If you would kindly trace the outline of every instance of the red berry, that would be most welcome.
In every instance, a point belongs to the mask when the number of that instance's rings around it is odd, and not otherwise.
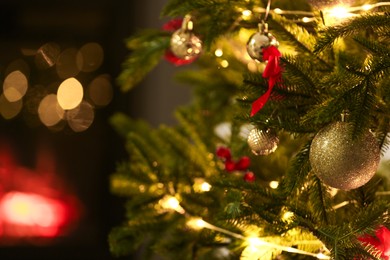
[[[219,147],[216,152],[216,155],[221,158],[224,158],[226,160],[231,160],[231,154],[230,149],[229,149],[225,147]]]
[[[245,181],[250,182],[254,182],[255,180],[255,176],[253,172],[249,171],[245,173],[244,177],[243,177]]]
[[[231,172],[235,170],[236,170],[234,161],[230,160],[226,160],[225,165],[225,170],[229,172]]]
[[[236,164],[236,168],[237,170],[241,170],[243,171],[247,170],[250,165],[250,158],[246,156],[243,156]]]

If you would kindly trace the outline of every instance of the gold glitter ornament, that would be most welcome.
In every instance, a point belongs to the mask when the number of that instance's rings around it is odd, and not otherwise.
[[[355,140],[350,135],[351,129],[351,125],[345,122],[337,122],[329,125],[324,128],[317,133],[312,142],[309,155],[311,166],[315,174],[326,184],[336,189],[347,190],[355,189],[364,185],[374,176],[378,167],[380,158],[380,151],[378,143],[372,133],[368,131],[359,138]]]
[[[190,60],[195,58],[199,56],[202,51],[202,42],[193,32],[193,23],[190,16],[186,16],[183,20],[182,27],[173,33],[170,42],[170,47],[173,54],[178,58],[185,60]]]
[[[255,128],[250,131],[250,132],[247,139],[248,144],[250,148],[255,155],[268,155],[274,152],[276,149],[278,145],[279,141],[279,139],[273,131],[269,129],[263,131],[256,128]]]

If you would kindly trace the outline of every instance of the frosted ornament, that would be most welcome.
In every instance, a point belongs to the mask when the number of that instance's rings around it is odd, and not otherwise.
[[[273,131],[269,129],[265,130],[260,130],[256,128],[255,128],[250,131],[250,132],[248,136],[247,142],[253,154],[258,155],[268,155],[272,153],[276,150],[279,143],[279,139]]]
[[[345,122],[337,122],[329,125],[324,128],[317,133],[312,142],[309,155],[309,159],[314,173],[326,184],[336,189],[347,190],[355,189],[364,185],[374,176],[378,167],[380,158],[380,148],[375,138],[372,133],[368,131],[362,135],[359,139],[353,140],[350,135],[351,125]]]
[[[190,17],[186,16],[183,20],[182,27],[173,33],[171,37],[170,44],[170,48],[173,54],[178,58],[185,60],[191,60],[198,57],[202,51],[202,42],[193,32],[193,24]]]

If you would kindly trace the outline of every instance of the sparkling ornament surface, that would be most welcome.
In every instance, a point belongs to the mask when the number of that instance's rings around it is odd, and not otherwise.
[[[334,188],[345,190],[355,189],[364,185],[374,176],[379,164],[380,156],[380,151],[378,143],[372,133],[368,131],[358,139],[353,139],[350,135],[351,126],[345,122],[336,122],[320,130],[314,138],[311,145],[309,157],[312,168],[315,174],[326,184]]]
[[[248,54],[251,58],[255,60],[262,61],[262,49],[267,47],[271,45],[277,46],[279,44],[278,43],[275,37],[274,37],[270,34],[265,34],[261,32],[257,32],[250,37],[247,43],[247,50]]]
[[[172,53],[177,57],[184,60],[190,60],[199,56],[202,50],[202,43],[200,39],[194,34],[191,31],[180,29],[173,33],[170,43]]]
[[[279,141],[279,139],[274,132],[269,129],[264,131],[256,128],[255,128],[250,131],[250,132],[247,140],[248,144],[252,151],[255,155],[268,155],[274,152],[276,149],[278,145]]]

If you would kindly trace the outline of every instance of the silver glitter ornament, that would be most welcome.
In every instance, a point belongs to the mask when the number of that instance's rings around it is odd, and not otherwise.
[[[183,20],[182,27],[173,33],[170,42],[171,51],[177,58],[185,60],[190,60],[195,58],[201,54],[202,50],[202,42],[193,32],[193,21],[192,23],[191,18],[188,14]]]
[[[368,131],[362,135],[359,139],[353,139],[350,135],[351,125],[345,122],[337,122],[329,125],[318,132],[312,142],[310,150],[309,159],[314,173],[326,184],[336,189],[347,190],[355,189],[364,185],[374,176],[379,164],[380,156],[380,151],[378,143],[372,133]]]
[[[255,155],[268,155],[274,152],[276,149],[278,145],[279,141],[279,139],[273,131],[269,129],[265,130],[265,131],[254,128],[249,133],[247,141],[250,148]]]
[[[272,34],[268,32],[268,24],[264,23],[263,24],[259,24],[259,31],[253,34],[249,39],[246,46],[248,55],[253,59],[261,62],[262,60],[262,51],[263,49],[272,45],[274,46],[278,46],[280,44]]]

